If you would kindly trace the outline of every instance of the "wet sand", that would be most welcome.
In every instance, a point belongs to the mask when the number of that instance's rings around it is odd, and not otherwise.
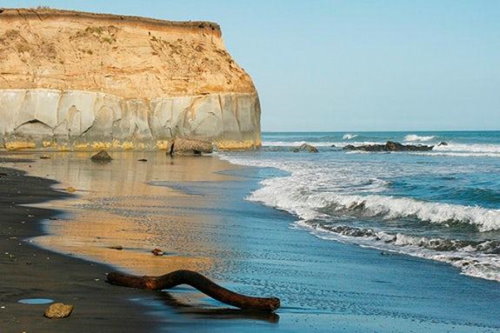
[[[18,154],[17,157],[37,159],[30,169],[25,163],[16,165],[36,175],[57,179],[62,183],[54,186],[59,189],[76,188],[73,199],[51,201],[49,205],[65,211],[54,220],[43,220],[44,230],[50,234],[30,239],[35,243],[70,255],[67,262],[86,263],[70,258],[76,256],[113,265],[121,269],[141,274],[159,274],[178,268],[188,268],[200,270],[225,286],[250,295],[281,297],[283,307],[276,314],[262,315],[231,309],[187,287],[178,287],[168,293],[144,292],[109,286],[101,281],[92,281],[99,291],[117,290],[134,302],[122,302],[124,307],[134,306],[136,317],[126,317],[137,322],[145,320],[153,322],[157,331],[276,331],[421,332],[497,332],[500,328],[498,301],[500,293],[497,283],[459,275],[457,270],[444,264],[318,239],[304,231],[290,228],[294,218],[288,214],[242,199],[258,186],[258,181],[270,175],[267,169],[235,167],[214,157],[168,159],[162,154],[115,153],[113,162],[105,165],[97,165],[90,162],[87,154],[53,154],[49,160],[38,160],[38,154]],[[156,258],[149,251],[155,247],[161,248],[168,255]],[[111,311],[100,315],[110,322],[116,314]],[[117,245],[124,246],[122,251],[108,248]],[[31,286],[33,278],[27,278],[24,286]],[[136,161],[144,156],[148,162]],[[154,331],[146,328],[134,331]],[[44,280],[51,280],[49,272]]]
[[[110,267],[77,259],[70,256],[62,255],[30,245],[25,239],[42,234],[39,221],[60,214],[55,210],[31,207],[31,204],[49,200],[60,200],[71,196],[52,190],[50,186],[57,186],[54,181],[26,176],[24,172],[0,167],[0,267],[1,271],[0,286],[0,332],[123,332],[123,327],[128,327],[132,331],[151,331],[154,325],[144,309],[128,301],[129,298],[149,296],[140,291],[125,289],[104,284],[105,272],[109,271]],[[18,303],[18,300],[29,298],[48,298],[76,306],[70,318],[58,320],[44,319],[43,314],[47,305],[31,305]],[[14,161],[9,159],[7,164],[27,168],[35,162],[25,161]],[[0,158],[0,162],[6,162],[5,158]]]

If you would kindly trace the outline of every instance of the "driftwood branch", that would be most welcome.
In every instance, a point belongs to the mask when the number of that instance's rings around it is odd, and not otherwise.
[[[160,276],[138,276],[130,275],[118,272],[112,272],[107,275],[107,281],[112,284],[117,285],[134,288],[156,290],[169,289],[181,284],[186,284],[191,286],[211,297],[219,301],[242,309],[264,311],[272,312],[280,307],[280,300],[277,298],[265,298],[251,297],[233,292],[216,284],[204,276],[196,272],[187,270],[179,270]]]

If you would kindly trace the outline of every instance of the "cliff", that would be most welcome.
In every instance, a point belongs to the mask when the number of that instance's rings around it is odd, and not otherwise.
[[[172,137],[184,137],[211,141],[220,149],[245,149],[260,146],[260,107],[257,93],[249,75],[235,63],[224,46],[219,25],[208,22],[172,22],[145,18],[42,9],[0,9],[0,138],[7,149],[30,148],[77,149],[145,149],[164,148]]]

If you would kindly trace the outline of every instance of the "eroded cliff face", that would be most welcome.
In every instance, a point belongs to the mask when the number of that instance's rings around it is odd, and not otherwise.
[[[260,146],[260,107],[257,93],[249,75],[234,62],[224,47],[218,25],[205,22],[172,22],[141,18],[51,10],[28,10],[0,9],[0,137],[6,149],[33,148],[76,149],[163,149],[173,137],[185,137],[212,141],[218,147],[224,149],[246,149]]]

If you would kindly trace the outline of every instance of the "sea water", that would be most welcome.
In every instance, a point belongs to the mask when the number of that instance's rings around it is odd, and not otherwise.
[[[460,269],[461,273],[479,278],[500,281],[500,131],[462,131],[458,132],[327,132],[263,133],[263,149],[251,152],[220,153],[221,157],[235,164],[273,168],[259,188],[248,196],[248,200],[255,201],[293,214],[297,218],[292,227],[304,229],[323,239],[354,244],[448,263]],[[347,145],[382,144],[389,140],[406,144],[435,146],[430,152],[367,152],[342,150]],[[293,152],[292,148],[304,143],[312,144],[319,149],[319,153]]]

